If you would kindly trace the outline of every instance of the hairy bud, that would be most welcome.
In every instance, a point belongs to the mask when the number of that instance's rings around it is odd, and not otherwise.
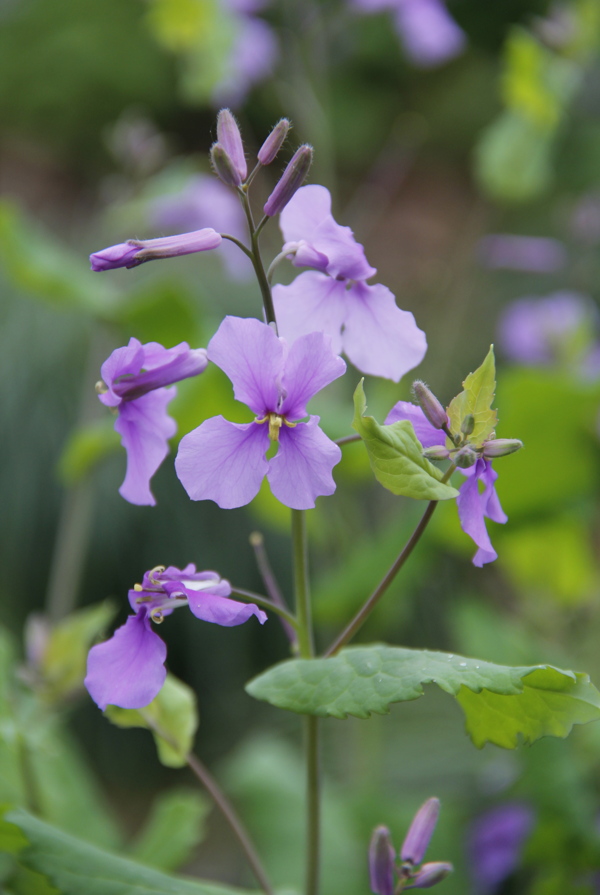
[[[523,442],[517,439],[494,439],[483,443],[482,448],[484,459],[492,459],[504,456],[517,451],[523,447]]]
[[[448,418],[445,410],[439,401],[423,381],[417,380],[412,386],[415,397],[427,419],[436,429],[441,429],[448,424]]]
[[[474,430],[475,426],[475,418],[473,414],[467,414],[463,420],[461,426],[461,431],[466,437],[470,436]]]
[[[453,865],[446,862],[431,862],[422,865],[421,869],[410,879],[410,888],[428,888],[433,886],[442,881],[453,869]]]
[[[455,452],[453,459],[453,461],[458,468],[468,468],[474,465],[479,458],[478,453],[473,448],[468,445],[466,445]]]
[[[282,118],[277,124],[271,132],[259,150],[257,157],[260,164],[264,166],[269,165],[276,157],[287,136],[291,125],[288,119]]]
[[[302,184],[311,166],[313,157],[313,148],[308,145],[303,145],[296,152],[288,164],[282,176],[269,197],[264,207],[264,212],[267,216],[271,217],[279,213],[287,204]]]
[[[440,461],[449,459],[450,455],[449,451],[443,446],[433,446],[423,450],[423,456],[430,460],[436,461]]]
[[[240,186],[243,181],[238,170],[234,165],[231,159],[222,144],[217,142],[211,147],[210,154],[211,163],[214,171],[222,182],[229,186]]]
[[[241,183],[246,179],[247,173],[247,167],[242,140],[239,128],[233,115],[229,109],[223,109],[218,113],[217,120],[217,140],[224,149],[228,156],[239,178],[239,183]]]

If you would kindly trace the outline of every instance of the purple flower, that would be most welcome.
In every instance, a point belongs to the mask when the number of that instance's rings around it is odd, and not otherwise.
[[[477,456],[476,462],[468,468],[456,470],[466,477],[466,481],[461,485],[457,499],[457,506],[461,526],[464,532],[470,536],[478,548],[472,563],[479,567],[496,559],[498,555],[493,548],[485,524],[485,517],[497,523],[504,523],[508,520],[500,504],[495,488],[497,473],[493,470],[491,462],[484,457]],[[408,420],[412,423],[417,437],[424,448],[445,447],[445,435],[430,424],[421,408],[408,402],[401,401],[394,406],[385,420],[386,425],[402,420]],[[480,481],[484,487],[481,493],[479,488]]]
[[[182,439],[175,465],[178,476],[192,500],[211,499],[224,509],[246,505],[255,497],[266,474],[274,495],[283,503],[295,509],[313,508],[317,496],[331,494],[336,490],[331,469],[341,460],[341,450],[319,429],[319,416],[309,416],[308,422],[298,422],[307,416],[306,404],[312,396],[345,372],[345,363],[332,353],[328,336],[315,332],[301,337],[289,347],[269,326],[257,320],[226,317],[208,346],[208,357],[228,375],[233,384],[236,399],[248,405],[256,416],[255,421],[245,424],[232,423],[219,416],[207,420]],[[278,443],[277,454],[267,461],[265,455],[272,442]]]
[[[228,599],[231,589],[230,583],[211,571],[198,572],[192,563],[181,570],[171,566],[167,568],[160,566],[145,573],[142,584],[129,591],[129,600],[135,614],[128,617],[126,623],[116,630],[112,638],[93,647],[89,652],[85,685],[94,700],[103,711],[109,704],[128,709],[137,709],[148,705],[162,688],[166,675],[164,664],[166,657],[166,646],[160,637],[153,631],[151,621],[159,623],[176,608],[187,605],[195,616],[203,620],[225,626],[234,626],[244,623],[254,614],[263,625],[267,618],[266,614],[255,605]]]
[[[150,488],[150,480],[168,453],[168,439],[176,433],[176,423],[167,413],[167,405],[176,396],[176,389],[164,388],[183,379],[200,374],[207,365],[206,349],[192,349],[184,342],[168,350],[154,341],[143,345],[135,338],[131,338],[129,344],[112,352],[101,368],[102,382],[98,384],[99,398],[106,406],[117,409],[118,416],[113,427],[121,436],[121,442],[127,453],[127,467],[125,479],[118,492],[129,502],[140,505],[156,505]]]
[[[523,846],[533,827],[534,817],[532,809],[528,806],[517,802],[513,802],[495,808],[478,818],[470,836],[469,849],[471,871],[478,895],[492,895],[500,886],[502,882],[517,869]]]
[[[212,99],[215,105],[230,104],[236,108],[241,104],[252,87],[269,76],[275,65],[279,52],[276,38],[274,33],[267,23],[254,15],[266,4],[247,0],[223,0],[224,9],[222,14],[227,17],[234,30],[234,37],[226,60],[223,60],[223,74],[213,91]]]
[[[503,234],[491,234],[481,239],[477,247],[479,258],[485,266],[495,269],[505,269],[536,273],[552,273],[564,268],[567,260],[567,254],[564,245],[556,239],[548,238]]]
[[[402,891],[409,888],[429,888],[444,879],[453,869],[451,864],[444,862],[432,862],[420,865],[434,831],[439,815],[440,803],[437,798],[430,798],[419,809],[412,822],[399,854],[400,862],[396,873],[395,854],[389,829],[384,826],[376,827],[372,836],[369,851],[369,865],[371,890],[376,895],[393,895],[394,891]],[[399,886],[394,885],[397,876]]]
[[[124,243],[112,246],[90,255],[91,269],[96,272],[115,269],[124,267],[130,269],[147,261],[168,258],[217,248],[221,242],[221,235],[211,228],[206,228],[201,230],[165,237],[141,241],[132,239]]]
[[[463,51],[466,42],[464,33],[449,15],[442,0],[354,0],[353,5],[365,13],[371,13],[390,9],[393,13],[397,31],[403,42],[407,56],[417,66],[425,68],[439,65],[458,55]]]
[[[412,314],[398,309],[391,291],[381,284],[369,285],[365,282],[377,272],[366,261],[363,247],[356,242],[350,228],[337,224],[331,214],[331,198],[327,188],[316,185],[309,185],[298,190],[281,214],[280,223],[285,241],[283,252],[290,252],[294,266],[310,266],[316,270],[301,273],[289,286],[278,285],[272,290],[280,332],[290,340],[318,329],[331,336],[333,352],[339,353],[343,350],[354,365],[362,372],[398,381],[406,372],[420,363],[426,351],[425,335],[417,326]]]

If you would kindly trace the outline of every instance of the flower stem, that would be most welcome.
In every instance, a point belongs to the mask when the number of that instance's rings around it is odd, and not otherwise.
[[[265,607],[279,615],[284,622],[292,628],[292,635],[295,640],[294,632],[298,625],[297,620],[291,612],[279,604],[261,595],[251,591],[232,586],[232,594],[239,597],[244,600],[256,603]]]
[[[221,237],[230,241],[236,245],[246,256],[253,260],[252,252],[240,240],[233,236],[225,233],[220,233]]]
[[[348,625],[331,645],[324,654],[325,657],[333,656],[354,637],[355,633],[360,629],[405,563],[424,532],[439,502],[432,499],[428,505],[421,519],[407,543],[391,567],[364,604]],[[456,468],[453,464],[445,473],[441,483],[446,483]]]
[[[289,610],[271,566],[264,544],[264,540],[263,536],[260,532],[256,531],[251,533],[250,538],[250,543],[254,551],[259,572],[262,578],[268,595],[271,601],[282,609],[288,612]],[[282,624],[288,637],[293,645],[297,647],[296,626],[295,616],[293,624],[288,623],[282,616]]]
[[[335,440],[335,445],[342,446],[346,444],[356,442],[361,440],[362,436],[358,434],[350,434],[352,435],[345,436]]]
[[[295,606],[300,654],[301,658],[310,658],[314,656],[314,650],[308,572],[308,556],[306,526],[305,511],[292,509],[292,532],[295,594],[296,602]]]
[[[262,295],[264,310],[267,323],[276,325],[276,319],[270,286],[267,277],[261,256],[258,235],[259,237],[259,228],[255,227],[254,221],[247,193],[242,187],[238,190],[247,220],[251,244],[251,251],[250,256]]]

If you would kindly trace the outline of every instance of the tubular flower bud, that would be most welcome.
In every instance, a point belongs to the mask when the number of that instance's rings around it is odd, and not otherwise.
[[[523,442],[517,439],[494,439],[490,441],[484,442],[482,446],[483,456],[486,459],[492,459],[504,456],[517,451],[523,447]]]
[[[124,243],[109,247],[96,253],[90,254],[91,269],[96,272],[124,267],[130,269],[148,261],[175,257],[181,255],[214,249],[218,247],[222,240],[221,235],[211,228],[205,228],[193,232],[146,240],[129,240]]]
[[[257,157],[261,165],[265,166],[270,164],[276,157],[287,136],[291,125],[288,119],[282,118],[277,124],[271,132],[259,150]]]
[[[416,865],[421,863],[437,823],[440,809],[440,800],[434,797],[427,800],[418,810],[411,824],[400,851],[400,857],[403,862],[409,862]]]
[[[410,883],[404,887],[407,889],[412,888],[428,888],[433,886],[442,881],[453,869],[453,865],[446,862],[430,862],[422,865],[421,869],[412,877]]]
[[[271,217],[281,212],[302,184],[311,166],[313,157],[313,148],[308,145],[303,145],[296,152],[288,164],[282,176],[269,197],[264,207],[264,212],[267,216]]]
[[[413,393],[425,416],[434,428],[441,429],[448,425],[448,417],[445,410],[439,401],[424,382],[418,380],[413,383]]]
[[[473,433],[475,426],[475,419],[473,414],[467,414],[463,420],[461,424],[461,431],[464,435],[468,437]]]
[[[479,458],[478,454],[470,445],[466,445],[455,452],[453,459],[453,461],[457,467],[464,469],[468,468],[474,465]]]
[[[246,178],[247,174],[247,167],[241,135],[236,121],[229,109],[222,109],[217,116],[217,137],[219,144],[223,147],[239,177],[239,183],[243,182]]]
[[[213,169],[221,181],[227,185],[237,187],[241,185],[242,181],[239,171],[235,166],[231,158],[221,143],[217,142],[211,147],[210,154],[211,162]]]
[[[433,446],[428,448],[424,449],[423,456],[430,460],[436,461],[447,460],[450,456],[450,452],[443,446]]]
[[[394,875],[395,853],[391,841],[390,830],[384,826],[379,826],[374,830],[369,847],[369,868],[371,889],[374,895],[393,895],[394,889]]]

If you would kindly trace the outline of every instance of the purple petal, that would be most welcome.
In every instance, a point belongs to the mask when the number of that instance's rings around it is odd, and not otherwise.
[[[279,52],[278,46],[274,31],[263,20],[239,16],[236,23],[238,31],[225,65],[226,73],[214,90],[212,99],[215,106],[225,102],[237,107],[241,104],[252,86],[268,77],[275,65]]]
[[[516,802],[512,802],[496,807],[477,818],[476,825],[471,834],[469,843],[470,865],[477,890],[482,895],[492,895],[500,885],[518,866],[523,846],[532,829],[535,819],[533,811],[529,806]]]
[[[301,188],[282,212],[279,220],[280,226],[285,242],[305,240],[310,241],[310,237],[322,221],[331,215],[331,196],[326,187],[311,184]]]
[[[299,423],[292,429],[283,426],[280,431],[279,449],[275,457],[270,460],[267,475],[273,493],[280,502],[294,509],[305,509],[314,508],[316,497],[331,494],[335,491],[336,486],[332,476],[332,469],[341,460],[341,449],[332,442],[318,426],[319,416],[311,416],[308,423]]]
[[[128,709],[142,708],[152,702],[162,687],[166,676],[164,664],[166,657],[166,646],[159,636],[152,631],[149,619],[143,610],[134,616],[129,616],[125,624],[116,630],[112,638],[93,647],[89,652],[85,685],[94,700],[103,711],[108,705],[114,705]]]
[[[108,388],[108,392],[99,394],[99,400],[107,406],[115,407],[121,403],[122,397],[116,394],[112,389],[113,383],[117,378],[125,376],[136,376],[142,368],[144,360],[144,348],[139,340],[132,337],[127,346],[115,349],[102,365],[101,370],[102,380]]]
[[[262,625],[267,619],[267,615],[254,604],[244,603],[206,591],[194,592],[187,590],[189,608],[196,617],[205,621],[225,626],[235,626],[245,623],[252,615],[256,616]]]
[[[424,448],[432,447],[445,444],[445,435],[438,429],[437,429],[428,421],[420,407],[410,402],[400,401],[391,409],[385,420],[385,425],[389,425],[399,421],[408,420],[412,423],[417,438]]]
[[[175,464],[177,475],[192,500],[211,499],[222,508],[232,508],[242,506],[250,502],[257,494],[268,467],[265,455],[270,443],[266,424],[261,425],[254,422],[247,424],[236,424],[225,420],[221,415],[208,420],[182,438]]]
[[[140,250],[139,245],[128,242],[106,248],[89,256],[92,271],[98,272],[115,269],[132,265],[136,267],[135,256]]]
[[[462,53],[466,42],[464,33],[450,16],[441,0],[403,0],[396,3],[395,17],[398,30],[402,38],[407,55],[415,65],[425,68],[438,65]]]
[[[125,479],[119,490],[120,495],[131,503],[139,505],[155,505],[156,501],[150,489],[150,480],[168,453],[168,439],[176,433],[176,423],[167,413],[167,405],[176,396],[176,388],[156,390],[133,401],[123,402],[119,408],[119,415],[114,425],[115,430],[121,435],[121,442],[127,453],[127,467]]]
[[[331,339],[331,348],[334,354],[340,354],[342,349],[342,339],[341,332],[345,317],[346,309],[345,301],[346,289],[344,283],[333,279],[322,273],[308,271],[301,274],[288,286],[276,285],[273,290],[273,297],[279,332],[290,344],[301,336],[317,331],[327,334]]]
[[[205,349],[190,349],[188,343],[184,342],[170,349],[166,349],[158,343],[148,343],[144,346],[143,371],[137,375],[124,377],[113,382],[112,391],[121,398],[128,400],[135,399],[151,391],[199,374],[203,372],[207,365],[207,353]]]
[[[567,257],[565,246],[557,240],[551,238],[526,236],[507,234],[489,234],[480,240],[477,247],[477,253],[482,263],[486,266],[493,269],[503,269],[539,273],[552,273],[562,269],[566,265]]]
[[[400,857],[402,861],[409,861],[414,865],[420,864],[424,856],[438,821],[440,809],[440,803],[439,799],[432,797],[423,804],[415,814],[400,850]]]
[[[285,371],[282,379],[283,391],[286,395],[279,411],[291,421],[303,418],[307,415],[306,404],[310,398],[345,372],[347,366],[342,359],[332,353],[330,337],[320,332],[313,332],[297,339],[292,345],[285,363]]]
[[[355,283],[346,293],[346,314],[343,338],[344,352],[355,366],[364,373],[399,381],[404,374],[418,365],[425,355],[427,348],[425,334],[417,326],[413,315],[397,307],[393,294],[384,286],[380,284],[369,286],[364,283]]]
[[[394,889],[394,876],[395,854],[391,841],[390,832],[386,826],[379,826],[374,830],[369,847],[369,870],[371,891],[376,895],[393,895]]]
[[[471,473],[460,487],[457,502],[459,517],[463,531],[470,536],[479,548],[473,559],[473,564],[479,567],[486,563],[493,561],[497,558],[497,554],[493,548],[485,524],[485,516],[497,522],[506,522],[507,518],[500,506],[495,490],[494,485],[497,475],[493,470],[490,463],[484,460],[478,460]],[[481,494],[478,487],[480,478],[484,482],[485,488]]]
[[[208,346],[208,357],[224,371],[233,383],[235,399],[246,404],[259,417],[277,409],[279,400],[279,383],[283,369],[285,350],[283,345],[269,326],[254,318],[242,318],[226,316]]]

